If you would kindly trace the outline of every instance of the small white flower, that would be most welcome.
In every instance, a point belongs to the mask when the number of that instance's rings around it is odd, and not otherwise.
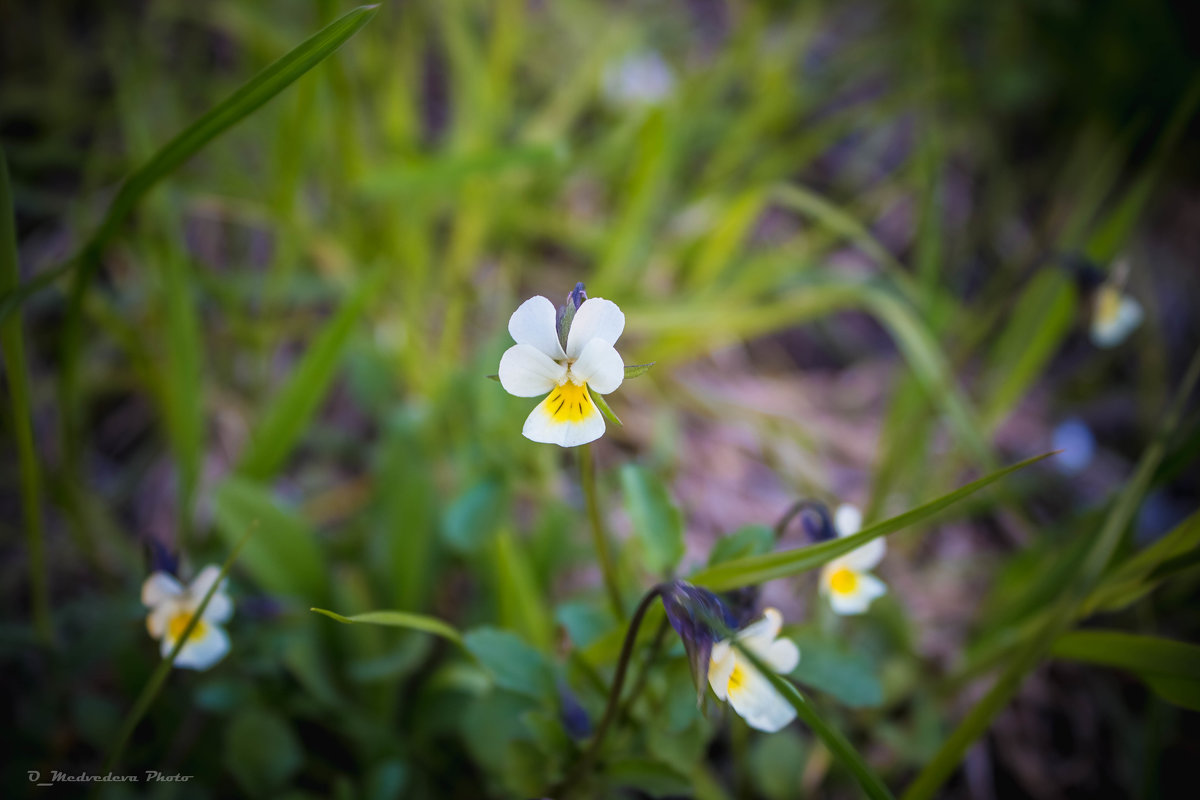
[[[824,565],[820,575],[821,592],[829,597],[831,606],[836,613],[848,615],[863,613],[874,599],[886,593],[886,585],[868,572],[882,560],[887,549],[884,540],[880,538],[871,541],[859,548]],[[835,512],[835,526],[839,537],[852,536],[861,529],[862,513],[853,505],[843,504]]]
[[[712,648],[707,678],[718,699],[728,701],[733,708],[751,727],[768,732],[778,731],[790,723],[796,716],[795,709],[728,639],[716,642]],[[762,619],[737,632],[734,639],[777,673],[788,673],[797,667],[800,656],[797,646],[789,639],[777,638],[782,626],[781,614],[775,608],[766,608]]]
[[[575,313],[564,345],[559,339],[555,306],[546,297],[536,296],[524,302],[510,318],[508,330],[516,343],[503,354],[499,367],[499,380],[506,391],[518,397],[533,397],[548,393],[547,397],[529,414],[522,433],[533,441],[569,447],[588,443],[602,436],[606,428],[603,416],[588,394],[589,387],[598,394],[608,394],[620,386],[624,378],[624,362],[613,346],[624,330],[625,316],[613,302],[600,298],[588,298],[581,303]]]
[[[161,653],[164,658],[168,656],[210,588],[220,575],[220,568],[210,565],[202,570],[186,589],[175,578],[164,572],[156,572],[149,576],[142,587],[142,603],[151,609],[147,619],[147,630],[153,638],[161,640]],[[206,669],[216,663],[228,652],[230,645],[229,639],[221,624],[227,622],[232,614],[233,606],[222,585],[213,594],[201,617],[175,659],[175,666],[200,670]]]
[[[1090,334],[1092,341],[1097,347],[1108,348],[1118,346],[1136,329],[1143,319],[1143,311],[1139,301],[1123,293],[1117,285],[1111,282],[1106,282],[1097,289],[1094,296]]]

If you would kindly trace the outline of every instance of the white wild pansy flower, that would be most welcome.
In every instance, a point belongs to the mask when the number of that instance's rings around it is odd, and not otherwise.
[[[165,572],[155,572],[148,577],[142,588],[141,602],[151,609],[147,619],[147,629],[152,637],[161,641],[161,653],[164,658],[168,656],[213,584],[220,577],[220,569],[215,565],[204,567],[186,589],[178,580]],[[221,585],[216,589],[202,615],[175,659],[174,666],[202,670],[216,663],[228,652],[230,645],[228,636],[221,625],[229,620],[234,606]]]
[[[1141,322],[1144,315],[1140,303],[1132,297],[1122,292],[1117,284],[1110,281],[1102,284],[1096,289],[1093,300],[1092,317],[1090,329],[1090,338],[1097,347],[1108,348],[1114,347],[1125,341]]]
[[[713,644],[710,656],[708,678],[711,688],[719,699],[728,701],[733,708],[751,727],[767,732],[775,732],[785,727],[796,717],[796,710],[740,650],[726,638]],[[737,632],[733,638],[774,671],[785,674],[795,670],[801,654],[793,641],[778,637],[782,626],[782,619],[778,609],[766,608],[762,618]]]
[[[589,389],[601,395],[610,393],[622,384],[625,373],[624,362],[613,346],[623,331],[626,318],[614,302],[596,297],[584,299],[576,308],[566,336],[560,338],[556,308],[548,298],[536,296],[524,302],[510,317],[508,329],[516,344],[503,353],[497,376],[505,390],[518,397],[534,397],[546,394],[546,398],[529,414],[522,433],[533,441],[571,447],[594,441],[604,434],[606,427],[603,416],[589,395]]]
[[[832,608],[836,613],[846,615],[863,613],[874,599],[886,593],[886,585],[868,572],[882,560],[887,546],[882,538],[878,538],[824,565],[820,574],[820,588],[822,593],[828,596]],[[862,514],[854,505],[842,504],[835,512],[834,523],[838,537],[850,536],[858,532],[862,524]]]

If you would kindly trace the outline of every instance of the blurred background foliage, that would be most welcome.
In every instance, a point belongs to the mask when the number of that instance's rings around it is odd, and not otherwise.
[[[892,786],[902,786],[930,759],[1013,637],[1054,597],[1153,436],[1200,338],[1200,197],[1197,193],[1200,26],[1189,4],[1160,1],[798,2],[390,1],[339,51],[210,144],[145,196],[88,268],[28,297],[6,321],[2,477],[6,796],[27,791],[26,770],[95,771],[158,658],[137,595],[148,571],[181,556],[184,573],[223,559],[255,520],[259,526],[233,571],[232,653],[208,673],[175,672],[134,736],[121,768],[196,775],[189,783],[150,786],[157,796],[532,797],[561,776],[577,749],[570,720],[598,719],[613,665],[614,630],[593,563],[572,452],[524,441],[519,428],[530,406],[492,383],[511,311],[530,294],[560,300],[577,281],[626,310],[625,363],[659,362],[609,399],[623,422],[594,447],[628,603],[662,576],[774,547],[767,530],[797,497],[856,502],[878,521],[1016,459],[1065,445],[1073,458],[1035,467],[894,541],[881,573],[892,590],[865,618],[834,620],[806,578],[769,583],[763,599],[782,608],[803,654],[796,676]],[[22,282],[70,259],[101,224],[117,185],[171,138],[289,49],[352,8],[339,2],[8,2],[0,2],[0,136],[10,170]],[[1037,669],[946,786],[947,796],[1107,797],[1168,794],[1200,744],[1197,720],[1125,672],[1058,660]],[[616,731],[595,796],[855,797],[858,789],[804,729],[767,736],[699,714],[682,650],[667,648]],[[1143,490],[1115,563],[1154,542],[1196,510],[1198,418],[1192,402]],[[1159,591],[1108,604],[1102,627],[1195,641],[1197,570],[1183,548]],[[1085,257],[1104,272],[1121,256],[1147,319],[1121,347],[1100,351],[1086,337],[1093,287],[1068,267]],[[464,649],[420,633],[330,623],[309,606],[355,612],[385,608],[432,614],[467,632]],[[20,456],[23,435],[35,444],[36,464]]]

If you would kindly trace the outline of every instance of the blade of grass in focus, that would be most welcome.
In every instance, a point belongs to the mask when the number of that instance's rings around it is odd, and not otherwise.
[[[873,540],[918,523],[1005,476],[1046,458],[1053,454],[1047,453],[1008,466],[916,508],[892,518],[870,526],[853,535],[801,548],[738,559],[700,570],[688,579],[692,582],[716,591],[722,591],[793,575],[816,568]]]
[[[53,633],[44,545],[44,525],[42,513],[42,473],[34,442],[32,412],[32,392],[21,316],[17,314],[0,320],[0,347],[3,353],[9,389],[13,428],[18,458],[22,509],[28,551],[30,596],[34,627],[40,639],[47,644],[53,639]],[[20,285],[14,211],[6,155],[0,148],[0,290],[14,291]]]
[[[345,616],[322,608],[312,608],[309,610],[346,624],[371,624],[389,626],[430,633],[447,639],[458,644],[462,644],[462,636],[454,627],[434,617],[398,611],[377,611]]]

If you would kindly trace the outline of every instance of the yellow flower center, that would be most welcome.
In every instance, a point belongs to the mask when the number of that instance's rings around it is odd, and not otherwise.
[[[847,567],[841,567],[834,572],[830,577],[830,589],[834,592],[840,594],[850,594],[854,592],[857,586],[858,581],[858,577],[856,573]]]
[[[546,408],[555,423],[575,423],[583,421],[593,415],[596,411],[588,396],[586,384],[577,384],[569,380],[563,384],[555,387],[548,396]]]
[[[192,615],[186,612],[181,612],[174,615],[169,619],[167,627],[167,635],[170,640],[175,641],[179,639],[183,634],[190,620]],[[199,620],[189,636],[189,641],[197,640],[204,637],[206,625],[203,620]]]
[[[1111,324],[1116,318],[1119,312],[1121,297],[1120,292],[1112,286],[1105,284],[1098,291],[1096,299],[1096,320],[1103,325]]]
[[[740,664],[735,664],[728,681],[728,692],[733,693],[741,690],[745,683],[746,677],[744,672]]]

